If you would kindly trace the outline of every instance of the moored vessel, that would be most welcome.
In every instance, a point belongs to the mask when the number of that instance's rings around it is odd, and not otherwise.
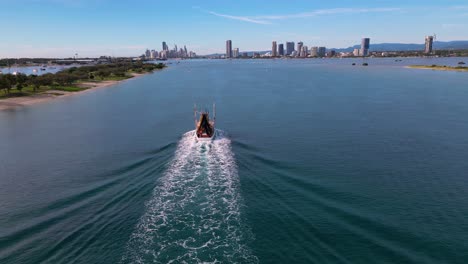
[[[215,126],[216,115],[215,114],[215,106],[213,103],[213,120],[210,120],[209,112],[206,110],[202,111],[198,111],[196,107],[194,108],[195,134],[195,138],[199,141],[209,141],[213,140],[216,135]]]

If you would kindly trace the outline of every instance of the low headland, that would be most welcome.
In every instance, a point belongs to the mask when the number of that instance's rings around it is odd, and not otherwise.
[[[23,106],[50,100],[60,96],[64,96],[74,94],[91,89],[106,87],[113,85],[125,80],[162,69],[167,66],[162,63],[155,64],[151,63],[135,62],[117,62],[107,64],[75,67],[69,68],[54,74],[50,73],[39,75],[28,75],[20,73],[15,75],[11,74],[0,74],[0,110]]]
[[[455,66],[437,65],[409,65],[411,66],[407,66],[407,68],[420,69],[436,70],[445,71],[461,71],[468,72],[468,67],[462,66]]]

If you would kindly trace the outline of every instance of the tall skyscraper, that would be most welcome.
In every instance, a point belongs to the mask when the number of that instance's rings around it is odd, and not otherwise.
[[[277,43],[278,42],[274,41],[272,43],[272,49],[271,56],[273,57],[277,57]]]
[[[227,40],[226,43],[226,56],[224,57],[228,58],[232,58],[232,42],[231,40]]]
[[[278,55],[280,56],[284,56],[284,46],[283,44],[279,44],[278,47]]]
[[[286,55],[291,55],[294,50],[294,42],[286,42]]]
[[[298,42],[297,45],[297,50],[299,57],[302,50],[303,42]]]
[[[371,38],[363,38],[361,44],[361,46],[360,55],[364,57],[369,55],[370,39]]]
[[[307,46],[303,46],[302,45],[301,50],[299,54],[299,57],[303,57],[304,58],[308,56],[308,48]]]
[[[151,53],[149,49],[147,49],[145,53],[145,55],[146,59],[150,59],[151,57]]]
[[[169,50],[168,46],[167,46],[166,42],[162,42],[162,49],[165,51]]]
[[[311,57],[318,57],[318,47],[312,47],[311,50],[311,55],[310,53]]]
[[[425,53],[428,54],[432,53],[433,47],[433,41],[434,37],[432,36],[426,36],[425,39]]]
[[[320,57],[324,57],[326,53],[326,47],[319,47],[318,50],[318,56]]]
[[[239,56],[239,48],[234,48],[233,51],[233,56],[234,58],[238,58]]]

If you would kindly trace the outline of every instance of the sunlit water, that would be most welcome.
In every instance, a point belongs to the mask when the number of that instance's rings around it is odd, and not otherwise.
[[[468,150],[468,73],[407,69],[402,66],[413,64],[436,64],[455,65],[467,58],[443,58],[439,59],[368,59],[369,67],[363,67],[361,59],[305,60],[225,60],[173,62],[167,69],[107,88],[42,104],[0,112],[0,263],[466,263],[468,259],[468,184],[466,179]],[[208,143],[197,142],[193,136],[193,103],[210,106],[214,101],[217,105],[218,139]]]

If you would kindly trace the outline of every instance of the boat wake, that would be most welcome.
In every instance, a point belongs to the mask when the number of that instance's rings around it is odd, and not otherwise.
[[[240,211],[241,199],[239,192],[239,180],[230,141],[222,131],[216,130],[217,136],[212,142],[196,142],[194,130],[185,134],[179,143],[172,163],[154,191],[153,196],[147,204],[145,213],[140,220],[128,243],[126,252],[122,259],[122,263],[145,263],[149,262],[164,263],[257,263],[258,259],[253,255],[247,245],[252,236],[249,230],[242,222]]]

